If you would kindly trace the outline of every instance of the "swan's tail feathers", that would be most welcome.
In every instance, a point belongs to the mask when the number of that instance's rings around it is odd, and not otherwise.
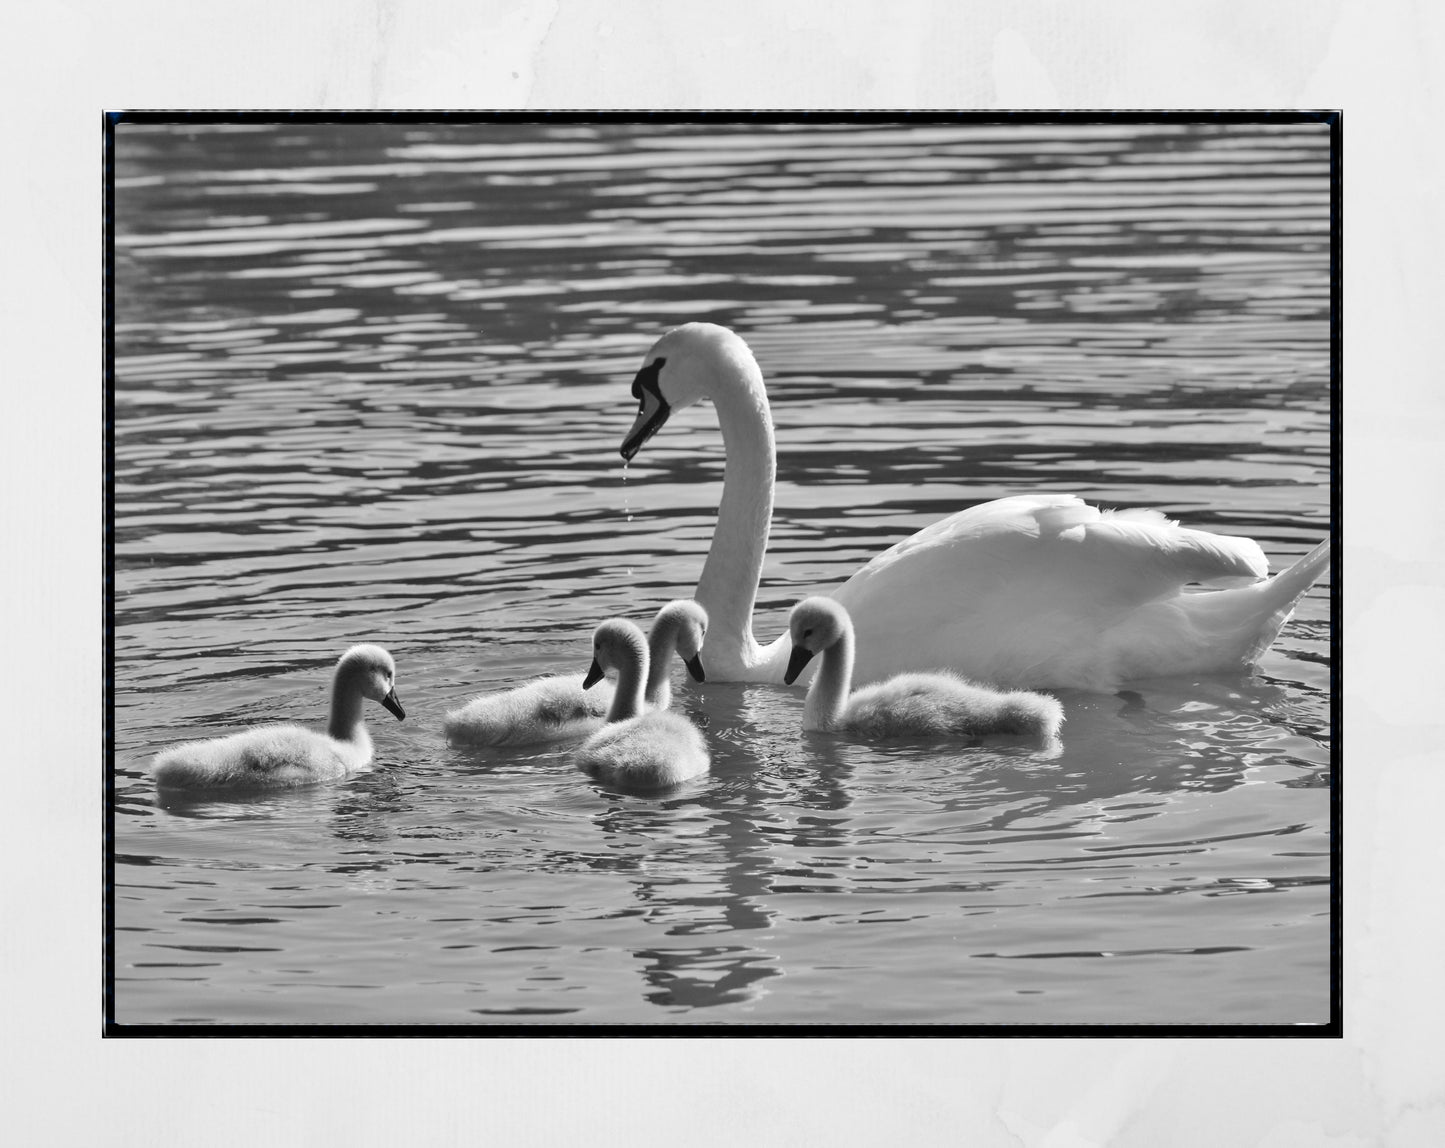
[[[1291,605],[1311,587],[1329,564],[1331,557],[1331,540],[1326,538],[1286,570],[1277,575],[1271,582],[1269,587],[1271,599],[1280,605]]]
[[[1331,540],[1326,538],[1292,565],[1260,587],[1265,599],[1266,614],[1254,645],[1246,657],[1247,663],[1252,664],[1269,648],[1292,613],[1296,602],[1318,579],[1329,564],[1331,556]]]

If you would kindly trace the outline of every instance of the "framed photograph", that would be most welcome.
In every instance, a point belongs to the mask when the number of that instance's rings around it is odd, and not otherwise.
[[[1340,118],[1336,112],[721,114],[116,113],[106,117],[108,668],[106,1031],[112,1035],[355,1033],[642,1035],[1339,1035],[1338,619]]]

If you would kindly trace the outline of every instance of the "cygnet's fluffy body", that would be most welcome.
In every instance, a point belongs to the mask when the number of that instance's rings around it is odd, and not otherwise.
[[[853,625],[844,606],[831,599],[813,596],[797,604],[789,617],[793,650],[784,682],[791,684],[814,654],[823,657],[805,701],[803,726],[806,730],[851,732],[867,738],[952,737],[974,738],[995,735],[1025,735],[1048,741],[1056,738],[1064,716],[1061,704],[1052,697],[1028,691],[997,691],[947,671],[903,673],[850,694],[854,647]]]
[[[373,745],[362,718],[363,700],[378,701],[400,720],[406,715],[395,694],[395,664],[387,651],[375,645],[355,645],[339,660],[333,679],[330,722],[325,733],[295,725],[259,726],[230,736],[182,743],[163,752],[155,758],[151,772],[159,788],[201,790],[282,788],[338,779],[365,768],[372,761]]]
[[[601,726],[612,700],[605,691],[592,698],[582,688],[583,674],[543,676],[519,686],[473,698],[462,707],[445,715],[444,731],[449,743],[456,745],[487,746],[525,745],[564,740],[581,736]]]
[[[640,630],[631,622],[616,618],[600,625],[594,633],[594,660],[584,683],[590,687],[611,670],[618,675],[606,726],[591,735],[577,751],[574,760],[581,770],[619,788],[653,790],[673,786],[709,771],[710,757],[702,735],[684,716],[661,709],[642,713],[642,684],[648,672],[648,650]]]
[[[1028,691],[1001,692],[973,683],[950,671],[904,673],[850,694],[843,721],[843,728],[870,738],[931,737],[980,737],[992,735],[1030,735],[1042,738],[1054,738],[1063,719],[1062,707],[1056,699]]]
[[[670,787],[707,772],[710,764],[708,752],[701,734],[687,718],[670,711],[651,711],[645,714],[607,725],[592,735],[577,752],[578,767],[598,779],[623,788],[636,789],[656,789]]]
[[[503,746],[537,744],[582,737],[602,727],[613,702],[613,685],[606,681],[591,689],[584,688],[584,674],[546,676],[513,688],[481,695],[444,716],[444,731],[450,743],[477,746]],[[672,694],[669,673],[674,652],[683,660],[694,680],[703,681],[703,669],[697,657],[706,633],[707,615],[694,601],[683,599],[670,602],[657,611],[649,633],[649,671],[645,694],[645,706],[665,710]]]

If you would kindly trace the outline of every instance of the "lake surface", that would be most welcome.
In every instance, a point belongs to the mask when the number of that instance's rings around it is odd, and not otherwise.
[[[646,350],[665,328],[694,318],[728,324],[749,340],[768,379],[779,450],[777,503],[756,620],[760,639],[780,633],[793,601],[842,581],[870,556],[948,512],[1010,493],[1071,492],[1107,506],[1154,507],[1192,526],[1255,537],[1280,570],[1330,532],[1329,139],[1318,125],[584,123],[119,125],[115,153],[114,1007],[119,1024],[1323,1023],[1329,1019],[1330,588],[1318,583],[1252,676],[1147,683],[1141,707],[1114,696],[1060,692],[1068,717],[1061,756],[1010,747],[862,746],[799,732],[802,692],[768,685],[678,684],[676,703],[707,729],[712,775],[660,796],[619,794],[575,771],[566,746],[481,751],[447,747],[440,717],[474,692],[589,664],[591,626],[690,594],[712,534],[724,456],[711,406],[680,412],[625,471],[617,450],[637,408],[628,390]],[[331,665],[359,640],[394,653],[405,723],[370,705],[375,768],[343,783],[240,799],[159,802],[146,768],[161,747],[269,720],[325,724]]]

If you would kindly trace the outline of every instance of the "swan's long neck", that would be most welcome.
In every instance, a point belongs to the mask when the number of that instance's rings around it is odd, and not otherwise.
[[[338,668],[333,680],[328,736],[339,741],[355,741],[359,730],[364,734],[362,713],[365,699],[361,691],[361,685],[354,667],[347,666]]]
[[[648,705],[655,709],[664,709],[669,706],[671,695],[670,678],[671,660],[676,648],[678,624],[674,619],[665,617],[655,622],[648,635],[648,670],[645,691],[645,699]]]
[[[617,662],[618,680],[606,722],[613,723],[637,716],[642,712],[644,682],[648,672],[648,657],[646,647],[639,641],[636,646],[622,652]]]
[[[854,636],[851,624],[845,626],[837,642],[822,652],[820,666],[806,697],[803,715],[803,729],[808,730],[829,730],[837,728],[843,718],[849,694],[854,662]]]
[[[708,660],[730,668],[754,663],[760,655],[752,631],[752,614],[771,522],[775,473],[775,449],[772,423],[761,372],[751,357],[730,357],[723,368],[729,375],[710,395],[717,411],[726,454],[723,491],[713,538],[694,597],[709,614]]]

